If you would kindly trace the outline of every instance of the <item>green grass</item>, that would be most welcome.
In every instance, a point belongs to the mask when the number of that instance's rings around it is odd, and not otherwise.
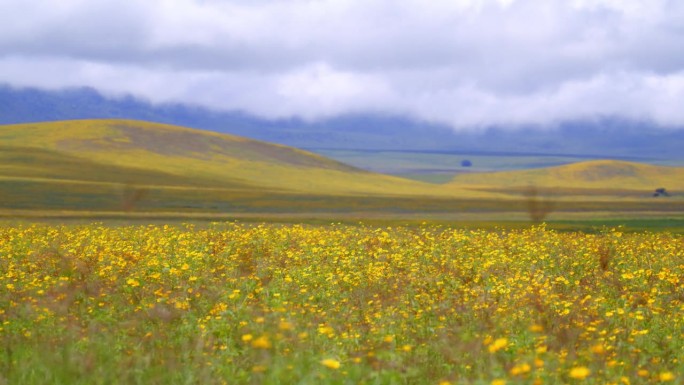
[[[385,214],[398,216],[433,215],[455,216],[470,214],[493,215],[511,213],[526,214],[529,208],[526,198],[514,199],[415,197],[390,196],[310,194],[236,188],[167,187],[161,186],[133,187],[121,184],[46,180],[4,180],[0,186],[0,208],[30,210],[123,211],[132,189],[140,193],[139,198],[129,204],[128,211],[151,212],[259,213],[264,214],[328,213],[381,215]],[[684,200],[649,199],[640,200],[615,201],[593,200],[561,200],[553,202],[552,215],[600,212],[600,211],[638,215],[643,212],[684,214]]]

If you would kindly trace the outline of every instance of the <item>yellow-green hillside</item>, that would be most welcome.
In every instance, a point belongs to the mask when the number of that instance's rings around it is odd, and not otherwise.
[[[175,126],[128,120],[80,120],[58,122],[0,126],[0,215],[15,215],[69,212],[108,213],[128,212],[173,214],[222,213],[271,215],[314,214],[318,215],[425,216],[460,218],[464,215],[487,215],[498,220],[512,214],[525,219],[529,200],[523,188],[530,185],[542,187],[540,197],[552,190],[555,212],[566,212],[661,213],[684,213],[684,203],[679,192],[684,190],[684,169],[651,166],[626,162],[598,161],[546,169],[501,173],[460,175],[447,185],[430,184],[364,171],[299,149],[252,140],[240,137]],[[658,186],[674,192],[672,200],[643,199]]]
[[[684,168],[660,166],[629,162],[610,160],[596,160],[540,169],[487,173],[462,174],[455,177],[450,184],[459,186],[466,184],[499,187],[535,186],[544,187],[555,187],[585,189],[614,189],[651,190],[661,187],[669,189],[684,189]]]
[[[363,171],[318,155],[290,147],[262,142],[241,137],[175,126],[130,120],[79,120],[55,122],[0,126],[0,156],[3,164],[0,168],[0,177],[48,178],[156,185],[182,185],[242,188],[326,194],[434,195],[448,195],[454,193],[428,184]]]

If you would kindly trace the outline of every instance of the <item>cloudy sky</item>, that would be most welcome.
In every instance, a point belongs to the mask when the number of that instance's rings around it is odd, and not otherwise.
[[[0,83],[55,89],[74,86],[91,86],[109,95],[132,94],[155,102],[182,101],[227,110],[241,110],[264,117],[298,117],[316,119],[357,112],[406,115],[428,121],[450,124],[459,130],[493,125],[550,125],[565,120],[615,117],[652,121],[661,126],[684,127],[684,1],[675,0],[123,0],[1,0],[0,5]]]

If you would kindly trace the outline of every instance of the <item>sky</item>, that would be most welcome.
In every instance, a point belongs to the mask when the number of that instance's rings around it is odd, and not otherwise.
[[[180,102],[224,110],[239,110],[265,118],[296,117],[312,121],[352,113],[398,115],[451,126],[455,129],[475,129],[494,125],[512,127],[529,125],[550,126],[566,121],[612,117],[651,122],[659,127],[684,127],[684,1],[678,0],[126,0],[1,0],[0,5],[0,82],[14,86],[53,89],[88,86],[111,96],[134,95],[155,103]]]

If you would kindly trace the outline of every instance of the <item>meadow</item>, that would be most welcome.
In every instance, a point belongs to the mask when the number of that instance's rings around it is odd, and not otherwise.
[[[459,229],[431,224],[407,226],[245,224],[227,222],[208,225],[110,225],[4,224],[0,229],[0,384],[442,384],[626,384],[681,383],[684,364],[684,236],[667,232],[624,232],[618,228],[591,233],[554,231],[543,225],[518,229]]]

